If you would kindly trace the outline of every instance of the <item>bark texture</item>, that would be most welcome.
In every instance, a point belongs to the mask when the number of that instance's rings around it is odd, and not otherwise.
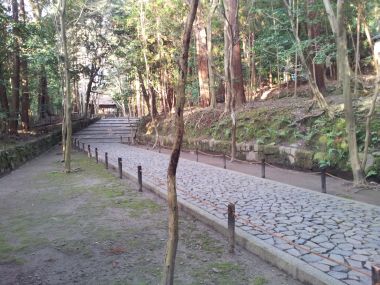
[[[344,0],[337,0],[337,12],[335,14],[332,8],[330,0],[323,0],[325,7],[336,42],[337,47],[338,69],[339,75],[343,86],[344,108],[346,123],[347,140],[349,147],[349,156],[355,185],[364,183],[364,174],[359,160],[356,133],[356,126],[353,107],[352,96],[350,85],[351,73],[348,58],[347,43],[347,39],[344,21]]]
[[[185,102],[185,88],[187,76],[188,64],[188,58],[192,27],[194,22],[198,5],[198,0],[191,0],[190,9],[186,22],[182,42],[182,51],[179,64],[179,74],[180,73],[177,90],[177,100],[175,113],[176,129],[175,128],[176,136],[170,159],[167,176],[169,219],[168,223],[169,227],[168,237],[164,267],[161,283],[163,285],[169,285],[173,284],[174,274],[175,260],[178,242],[178,210],[176,186],[176,172],[183,138],[184,128],[183,114]]]
[[[12,61],[12,67],[13,65],[12,72],[11,80],[12,92],[12,101],[10,111],[10,133],[17,136],[18,126],[19,109],[20,101],[20,59],[19,30],[18,26],[19,22],[18,1],[16,0],[12,0],[12,19],[15,26],[13,28],[13,35],[14,39]]]
[[[206,28],[202,13],[197,13],[197,20],[194,29],[196,48],[197,58],[198,74],[199,88],[200,106],[205,107],[209,106],[211,101],[210,94],[209,69],[208,60],[207,37]]]
[[[59,5],[60,20],[61,36],[61,45],[64,60],[63,64],[64,66],[63,70],[64,82],[64,123],[66,132],[63,132],[64,138],[66,138],[65,145],[64,153],[65,167],[65,172],[71,172],[71,149],[72,133],[71,110],[71,97],[70,80],[70,76],[69,72],[70,68],[68,55],[65,18],[66,20],[66,0],[60,0]]]

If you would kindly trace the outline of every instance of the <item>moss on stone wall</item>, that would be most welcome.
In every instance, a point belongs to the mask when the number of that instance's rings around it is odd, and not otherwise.
[[[61,132],[58,128],[51,133],[27,142],[19,144],[13,147],[10,147],[4,150],[0,151],[0,177],[9,172],[15,169],[27,161],[35,157],[49,149],[61,141]],[[98,118],[89,120],[73,122],[73,132],[77,131],[81,129],[98,120]]]

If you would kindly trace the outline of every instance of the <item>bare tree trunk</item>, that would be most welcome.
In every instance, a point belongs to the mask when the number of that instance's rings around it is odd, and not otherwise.
[[[65,172],[67,173],[71,172],[71,147],[72,133],[71,110],[71,99],[70,78],[69,71],[70,67],[69,62],[67,47],[66,28],[65,17],[66,19],[66,0],[60,0],[59,5],[60,21],[61,35],[61,41],[62,49],[64,60],[63,65],[64,63],[64,95],[65,99],[64,112],[64,117],[66,129],[66,138],[64,154],[65,166]]]
[[[355,61],[355,73],[354,92],[354,97],[357,97],[358,93],[358,74],[360,66],[360,34],[361,20],[361,16],[363,8],[362,3],[359,3],[358,6],[357,18],[356,37],[356,42]]]
[[[314,59],[316,54],[320,48],[314,40],[319,37],[321,32],[321,23],[316,21],[317,14],[312,6],[315,5],[316,0],[308,0],[307,5],[308,3],[308,11],[309,9],[308,16],[309,21],[308,28],[308,36],[309,40],[313,41],[311,49],[311,53],[313,69],[313,77],[319,91],[323,93],[326,89],[324,71],[325,73],[325,68],[324,64],[319,63],[315,63]]]
[[[3,63],[0,59],[0,111],[6,114],[5,115],[6,120],[3,121],[7,123],[3,123],[6,125],[10,124],[9,123],[8,121],[9,117],[9,105],[7,96],[7,92],[5,83]]]
[[[366,116],[366,122],[365,127],[366,133],[364,143],[364,153],[362,162],[361,167],[364,171],[367,163],[369,145],[371,136],[370,128],[372,119],[376,112],[376,104],[378,96],[378,94],[380,90],[380,49],[378,55],[374,49],[374,61],[376,65],[376,71],[377,75],[375,84],[376,84],[374,93],[373,95],[371,104],[368,112]],[[380,46],[380,42],[375,44]]]
[[[29,110],[30,106],[29,93],[29,83],[28,64],[27,60],[25,56],[20,57],[21,82],[21,95],[22,93],[21,102],[21,117],[22,127],[24,131],[29,131],[30,127],[29,118]],[[26,24],[26,17],[24,0],[20,0],[20,15],[24,24]]]
[[[255,33],[254,29],[251,33],[250,31],[250,48],[251,52],[250,65],[250,83],[251,91],[253,94],[254,97],[256,94],[257,85],[256,78],[256,54],[254,49],[255,45]]]
[[[169,285],[173,284],[174,274],[175,260],[178,242],[178,210],[176,186],[176,172],[180,154],[183,137],[184,129],[183,114],[185,102],[185,89],[188,65],[188,56],[191,37],[192,26],[195,18],[198,5],[198,0],[192,0],[190,6],[190,11],[187,18],[182,43],[182,53],[180,59],[180,73],[177,90],[178,94],[177,99],[177,103],[175,115],[176,127],[176,136],[171,155],[167,174],[169,219],[168,223],[169,225],[168,239],[167,243],[164,269],[161,282],[161,285]]]
[[[142,91],[143,98],[146,104],[149,113],[151,116],[151,107],[148,93],[145,86],[143,77],[141,71],[137,70],[138,75],[141,89]]]
[[[209,72],[208,57],[207,40],[207,36],[206,29],[202,13],[198,13],[196,23],[194,26],[194,34],[196,46],[197,63],[198,71],[199,90],[200,106],[205,107],[210,106],[210,95]]]
[[[229,79],[230,75],[229,76],[230,70],[229,71],[230,59],[230,55],[231,51],[230,48],[229,29],[228,22],[224,20],[224,70],[225,100],[224,113],[227,113],[231,111],[231,92],[232,86],[230,85],[231,83]]]
[[[216,98],[215,85],[215,81],[213,69],[213,63],[212,42],[212,18],[214,14],[217,7],[217,0],[211,0],[211,5],[208,16],[207,21],[207,26],[206,30],[207,34],[207,41],[208,71],[209,77],[210,99],[210,105],[212,108],[216,108]]]
[[[10,133],[17,136],[18,126],[18,121],[20,89],[20,56],[19,37],[20,37],[18,25],[19,21],[18,4],[17,0],[12,0],[12,18],[15,24],[13,31],[13,35],[15,39],[14,42],[12,60],[13,67],[11,80],[12,90],[12,102],[10,110]]]
[[[295,59],[294,76],[295,74],[294,83],[294,97],[297,97],[297,93],[298,75],[298,49],[297,47],[295,54]],[[294,3],[294,10],[293,14],[297,15],[296,16],[295,30],[296,38],[298,38],[299,30],[299,24],[298,5],[298,0],[296,0],[292,3]]]
[[[359,160],[356,133],[356,127],[352,99],[352,94],[350,88],[350,68],[348,60],[347,47],[347,40],[346,31],[344,25],[344,0],[338,0],[337,5],[337,11],[336,16],[331,5],[330,0],[323,0],[335,38],[337,47],[337,56],[340,60],[338,68],[340,71],[343,85],[344,107],[346,122],[347,139],[349,147],[349,154],[354,182],[356,184],[360,184],[364,183],[364,174]]]
[[[294,37],[295,37],[297,48],[299,51],[299,57],[301,62],[303,66],[307,72],[309,80],[308,79],[309,86],[312,91],[314,98],[317,102],[320,108],[325,111],[330,118],[334,118],[334,113],[330,108],[325,99],[322,93],[320,92],[308,65],[305,57],[302,50],[301,42],[295,27],[291,10],[291,8],[288,3],[287,0],[283,0],[284,3],[287,8],[287,9],[291,24]]]
[[[100,69],[100,67],[98,67],[93,64],[91,64],[90,76],[87,85],[85,99],[86,97],[85,108],[84,117],[87,118],[88,116],[88,112],[90,101],[91,94],[92,90],[92,86],[96,77],[97,76]]]

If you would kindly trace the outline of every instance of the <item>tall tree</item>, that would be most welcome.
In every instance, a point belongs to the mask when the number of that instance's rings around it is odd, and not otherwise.
[[[318,11],[316,4],[316,0],[308,0],[308,35],[309,39],[312,43],[310,48],[311,60],[311,64],[313,72],[312,73],[314,80],[320,92],[324,93],[326,89],[325,80],[325,68],[324,63],[320,63],[316,58],[320,47],[317,41],[321,34],[321,22],[317,19]]]
[[[13,30],[13,45],[12,66],[13,64],[11,81],[12,89],[12,102],[10,110],[10,133],[17,136],[18,126],[19,107],[20,99],[19,101],[20,95],[20,40],[19,21],[18,0],[12,0],[12,8]]]
[[[170,158],[167,175],[169,222],[168,220],[169,228],[168,237],[164,267],[161,283],[163,285],[169,285],[173,284],[174,274],[175,260],[178,242],[178,210],[176,186],[176,174],[182,143],[184,131],[184,125],[183,116],[185,101],[185,89],[187,77],[188,65],[188,57],[193,23],[196,15],[198,4],[198,0],[192,0],[190,4],[190,10],[186,22],[182,39],[182,52],[179,61],[179,79],[177,89],[177,100],[175,116],[176,127],[175,129],[176,135],[175,140]]]
[[[21,80],[21,118],[22,126],[23,130],[28,131],[29,131],[30,127],[29,116],[30,103],[29,88],[29,81],[28,62],[25,54],[22,54],[21,58],[20,58]],[[26,18],[25,5],[24,0],[20,0],[20,15],[22,19],[22,22],[25,28],[27,21],[26,23]]]
[[[233,68],[233,72],[235,75],[231,83],[231,88],[233,89],[230,93],[226,92],[227,96],[232,96],[232,92],[236,95],[235,100],[229,99],[226,98],[226,102],[229,106],[225,107],[225,110],[230,111],[232,102],[238,107],[245,103],[246,101],[244,90],[244,82],[243,78],[241,57],[240,38],[239,32],[238,13],[238,0],[223,0],[224,12],[225,30],[224,34],[227,39],[227,42],[225,38],[225,52],[229,50],[227,55],[225,53],[225,60],[225,64],[230,61],[231,63],[230,69]],[[229,30],[233,31],[232,32],[232,37],[228,37]],[[232,43],[232,49],[229,48],[232,39],[234,40]]]
[[[209,78],[210,98],[210,105],[212,108],[216,108],[216,97],[215,82],[215,78],[213,69],[213,65],[214,59],[213,60],[212,39],[212,19],[218,4],[218,0],[211,0],[207,18],[207,24],[206,28],[207,38],[207,53],[208,59],[207,57],[208,69]]]
[[[334,113],[327,103],[322,93],[320,92],[308,65],[305,57],[302,50],[302,45],[294,21],[294,16],[292,12],[292,9],[288,1],[289,0],[282,0],[286,7],[289,17],[293,35],[295,39],[295,43],[296,47],[299,52],[298,54],[303,67],[307,73],[309,86],[313,94],[314,98],[318,104],[320,108],[324,110],[330,118],[334,118]]]
[[[199,10],[197,14],[196,22],[194,26],[194,34],[196,46],[198,73],[199,90],[200,104],[202,107],[206,107],[210,105],[211,100],[210,95],[209,68],[208,59],[207,36],[205,18],[203,7],[200,6]]]
[[[48,78],[46,68],[46,62],[39,62],[38,66],[39,65],[37,73],[38,73],[38,91],[37,89],[38,97],[38,118],[45,118],[51,114],[50,107],[50,100],[48,90]],[[32,7],[33,17],[34,15],[35,20],[40,28],[44,25],[42,14],[44,6],[46,5],[47,0],[41,1],[29,1]]]
[[[5,63],[8,56],[8,52],[4,43],[3,45],[0,46],[0,111],[4,127],[2,126],[1,132],[5,132],[9,125],[9,104],[7,94],[7,89],[6,82],[7,82],[5,74],[6,72],[6,67]],[[7,23],[5,15],[3,14],[5,10],[0,3],[0,36],[5,44],[6,43],[7,41],[7,36],[6,27]]]
[[[334,12],[330,0],[323,0],[330,24],[332,30],[334,34],[337,48],[338,70],[343,86],[344,108],[346,123],[347,140],[349,147],[349,154],[354,182],[356,184],[362,184],[364,181],[364,173],[361,167],[358,154],[358,150],[356,132],[356,127],[350,83],[351,75],[348,58],[347,43],[347,36],[345,27],[344,4],[345,4],[344,0],[338,0],[337,3],[336,15]]]
[[[59,0],[59,11],[60,33],[60,39],[62,55],[63,63],[63,67],[64,89],[64,123],[63,121],[64,128],[64,132],[65,136],[63,136],[65,141],[64,148],[65,172],[71,172],[71,144],[72,136],[71,107],[71,95],[70,80],[70,76],[69,72],[70,68],[67,45],[66,26],[66,0]]]

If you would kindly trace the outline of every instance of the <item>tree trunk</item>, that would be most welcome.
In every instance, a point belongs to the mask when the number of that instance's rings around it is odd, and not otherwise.
[[[366,133],[364,142],[363,159],[361,165],[361,169],[365,170],[367,162],[369,145],[371,136],[370,128],[372,119],[376,112],[376,104],[378,96],[378,94],[380,90],[380,55],[374,55],[374,59],[376,66],[376,73],[377,73],[375,90],[372,99],[372,101],[367,114],[366,117],[366,122],[365,127]]]
[[[311,51],[311,56],[312,60],[311,64],[313,65],[313,71],[314,80],[317,86],[319,91],[323,93],[326,91],[325,78],[324,74],[325,72],[325,68],[324,64],[319,63],[315,63],[314,59],[317,53],[320,48],[315,41],[320,36],[321,32],[321,23],[316,21],[317,13],[315,10],[315,4],[316,0],[308,0],[308,20],[309,18],[308,25],[308,38],[312,43],[310,53]]]
[[[323,0],[335,38],[337,47],[337,58],[340,58],[338,70],[340,70],[343,87],[344,107],[346,123],[347,139],[349,147],[349,154],[354,182],[356,184],[360,184],[364,183],[364,173],[361,167],[358,155],[358,151],[356,133],[356,127],[352,99],[352,95],[350,87],[350,68],[348,60],[347,45],[347,38],[344,23],[344,0],[338,0],[337,5],[337,11],[336,16],[329,0]]]
[[[197,20],[194,29],[196,48],[197,60],[198,72],[199,90],[200,106],[205,107],[210,106],[210,94],[209,73],[208,56],[207,41],[207,37],[205,25],[202,14],[198,12],[197,16]]]
[[[156,91],[155,91],[153,86],[150,86],[150,97],[149,95],[150,101],[151,109],[152,114],[151,114],[153,119],[156,119],[158,115],[157,106],[157,95]]]
[[[25,56],[21,56],[20,60],[21,78],[21,95],[22,93],[21,102],[21,117],[22,127],[24,131],[29,131],[30,127],[29,118],[29,110],[30,106],[29,91],[29,81],[28,68],[28,64],[27,60]],[[26,22],[26,17],[24,0],[20,0],[20,15],[25,26]]]
[[[11,80],[12,90],[12,102],[10,110],[10,133],[17,136],[18,126],[19,107],[20,101],[19,99],[20,95],[20,52],[19,43],[20,35],[18,25],[19,23],[18,4],[17,0],[12,0],[12,18],[15,25],[13,29],[14,44],[13,48],[12,63],[13,67]]]
[[[240,106],[246,102],[245,94],[244,89],[244,82],[242,70],[241,52],[240,43],[240,37],[238,17],[238,8],[239,10],[238,0],[229,0],[225,2],[228,3],[229,9],[228,15],[232,30],[233,34],[232,62],[231,66],[234,70],[233,71],[235,76],[232,82],[232,86],[236,95],[235,100],[236,106]]]
[[[320,92],[308,65],[305,57],[302,50],[302,47],[300,39],[296,30],[291,9],[291,8],[288,3],[287,0],[283,0],[284,3],[287,8],[288,13],[290,20],[291,25],[293,34],[295,38],[297,48],[299,52],[299,57],[301,62],[307,73],[309,80],[308,79],[309,86],[313,94],[314,98],[317,102],[320,108],[325,111],[330,118],[334,118],[334,113],[330,108],[325,99],[322,93]]]
[[[250,65],[250,82],[251,92],[253,93],[253,97],[255,97],[256,93],[257,86],[256,79],[256,54],[254,49],[255,45],[255,31],[253,30],[250,34],[250,40],[249,38],[250,46],[250,55],[251,55],[249,63]]]
[[[68,54],[67,46],[66,29],[66,25],[65,21],[66,15],[66,0],[60,0],[59,5],[60,20],[61,32],[61,42],[64,61],[64,96],[65,98],[64,103],[64,117],[66,129],[66,138],[64,154],[65,166],[65,172],[67,173],[71,172],[71,147],[72,133],[71,110],[71,100],[70,77],[69,72],[70,68]]]
[[[297,97],[297,93],[298,75],[298,47],[295,52],[295,57],[294,76],[294,97]],[[296,0],[292,3],[294,4],[293,12],[294,10],[293,14],[296,15],[295,30],[295,37],[298,38],[299,30],[299,15],[298,10],[299,12],[298,5],[298,0]]]
[[[10,123],[8,122],[9,116],[9,105],[7,95],[6,85],[5,83],[6,81],[4,77],[4,72],[3,63],[0,59],[0,111],[4,113],[5,115],[6,120],[4,120],[5,124],[7,125]]]
[[[192,28],[196,13],[198,4],[198,0],[192,0],[190,6],[190,11],[187,18],[182,43],[182,53],[180,59],[180,73],[177,91],[178,92],[175,116],[176,126],[176,136],[171,155],[167,174],[169,219],[169,228],[168,237],[165,260],[165,264],[161,282],[162,285],[169,285],[173,284],[174,274],[175,260],[178,242],[178,210],[176,186],[176,172],[180,154],[184,130],[183,114],[185,102],[185,89],[188,65],[188,58],[191,35]]]
[[[207,51],[208,61],[207,59],[208,65],[209,82],[210,94],[210,105],[212,108],[216,108],[216,100],[215,83],[215,79],[213,69],[213,63],[212,42],[212,18],[214,14],[217,7],[217,2],[216,0],[212,0],[212,1],[207,21],[207,30],[206,28],[207,36]]]
[[[39,73],[38,77],[39,77],[38,98],[38,106],[39,118],[45,118],[50,113],[49,108],[48,86],[47,79],[46,70],[45,68],[42,64],[39,69]]]
[[[225,103],[224,112],[228,114],[231,110],[231,83],[229,79],[230,75],[229,76],[230,70],[229,71],[230,53],[230,39],[228,34],[229,32],[229,28],[228,23],[225,19],[224,24],[224,75],[225,95]]]
[[[87,85],[85,98],[86,98],[85,106],[85,110],[84,117],[87,118],[91,94],[92,90],[92,86],[96,77],[97,76],[100,69],[100,67],[96,67],[96,65],[95,64],[91,64],[90,76]]]
[[[358,74],[360,66],[360,34],[361,20],[361,16],[363,8],[363,7],[362,3],[359,3],[358,6],[357,18],[356,37],[356,42],[355,61],[355,73],[354,92],[354,97],[357,97],[358,93]]]
[[[143,98],[146,104],[149,114],[150,116],[151,114],[151,107],[148,93],[145,86],[143,77],[141,71],[137,70],[138,74],[140,85],[142,92]]]

